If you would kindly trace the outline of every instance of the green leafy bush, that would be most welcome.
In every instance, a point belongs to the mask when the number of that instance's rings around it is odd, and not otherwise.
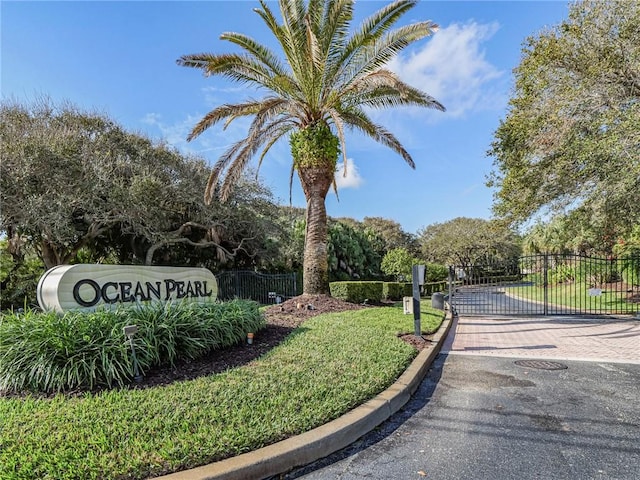
[[[548,283],[553,285],[563,283],[569,283],[575,281],[576,275],[575,268],[571,266],[564,264],[560,264],[548,271]]]
[[[617,243],[613,248],[613,253],[619,257],[618,263],[622,280],[629,285],[636,285],[640,284],[640,224],[633,227],[631,233],[625,238],[620,238]]]
[[[383,282],[383,289],[382,298],[386,300],[401,300],[403,297],[412,295],[412,284],[403,282]]]
[[[8,243],[5,238],[0,241],[0,309],[17,309],[37,305],[36,294],[37,283],[40,277],[45,270],[44,265],[40,259],[33,253],[29,253],[20,257],[18,262],[8,253]]]
[[[397,300],[401,299],[400,295],[399,282],[384,282],[382,288],[382,298],[385,300]]]
[[[411,280],[412,276],[412,266],[421,263],[421,261],[410,254],[406,248],[395,248],[386,253],[382,260],[381,269],[386,275],[395,276],[398,281],[402,281]]]
[[[425,283],[423,286],[423,293],[425,296],[429,296],[436,292],[446,292],[448,289],[448,281],[442,281],[438,282]]]
[[[365,282],[334,282],[330,283],[330,288],[331,296],[352,303],[361,303],[367,300],[374,302],[380,302],[383,297],[383,282],[375,281]]]
[[[425,282],[437,282],[447,280],[449,275],[449,271],[448,267],[440,264],[430,263],[426,263]]]
[[[621,276],[618,270],[622,267],[616,260],[600,259],[589,259],[589,261],[581,261],[576,269],[575,267],[577,280],[581,282],[584,282],[591,287],[596,287],[608,283],[616,282],[620,280]]]
[[[197,358],[215,349],[233,345],[243,340],[248,332],[255,332],[264,327],[264,321],[255,302],[236,300],[227,303],[204,304],[188,303],[171,303],[97,311],[92,313],[68,312],[63,315],[30,311],[23,315],[7,314],[0,316],[0,388],[11,391],[30,390],[43,392],[66,391],[70,389],[121,386],[129,383],[134,375],[129,344],[122,331],[125,325],[138,325],[138,331],[133,338],[141,372],[157,366],[170,365],[183,358]]]

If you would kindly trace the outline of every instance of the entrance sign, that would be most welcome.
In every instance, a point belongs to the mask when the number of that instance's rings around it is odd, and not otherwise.
[[[79,310],[92,311],[101,306],[120,304],[132,304],[144,302],[193,301],[202,303],[215,301],[218,291],[216,279],[207,268],[151,266],[86,264],[77,265],[61,265],[48,270],[40,279],[37,290],[37,299],[41,308],[46,311],[53,310],[60,312],[71,310]]]

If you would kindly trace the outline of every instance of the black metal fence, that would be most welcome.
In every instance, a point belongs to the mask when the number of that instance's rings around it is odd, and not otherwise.
[[[227,271],[214,274],[218,283],[218,298],[221,300],[228,300],[237,298],[254,300],[262,304],[268,304],[279,303],[289,298],[296,296],[297,288],[296,273],[282,274],[264,274],[251,271]]]
[[[514,261],[452,266],[450,270],[450,302],[459,314],[472,315],[498,314],[511,315],[593,315],[632,314],[640,312],[640,257],[610,258],[600,258],[562,254],[524,256]]]

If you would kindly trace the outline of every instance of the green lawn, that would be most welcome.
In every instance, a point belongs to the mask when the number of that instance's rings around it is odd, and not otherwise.
[[[318,316],[304,323],[281,345],[251,364],[217,375],[145,390],[115,390],[73,398],[59,395],[49,399],[29,398],[0,398],[0,479],[92,479],[141,478],[189,468],[250,451],[311,429],[338,417],[382,391],[394,382],[416,355],[416,351],[397,337],[398,333],[413,332],[413,315],[403,315],[401,307],[381,307]],[[423,332],[430,333],[438,329],[444,312],[430,308],[425,301],[421,307]]]

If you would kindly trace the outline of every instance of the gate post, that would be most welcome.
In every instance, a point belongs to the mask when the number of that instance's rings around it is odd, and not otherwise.
[[[421,337],[421,328],[420,305],[420,296],[419,273],[420,272],[419,265],[412,265],[412,284],[413,302],[414,324],[414,333],[416,337]]]
[[[450,308],[452,312],[454,311],[453,302],[454,302],[453,298],[454,294],[453,284],[454,280],[454,267],[449,265],[448,286],[449,293],[448,297],[448,301]]]
[[[544,253],[543,268],[544,272],[543,279],[543,283],[544,301],[543,312],[545,316],[548,315],[548,253]]]

